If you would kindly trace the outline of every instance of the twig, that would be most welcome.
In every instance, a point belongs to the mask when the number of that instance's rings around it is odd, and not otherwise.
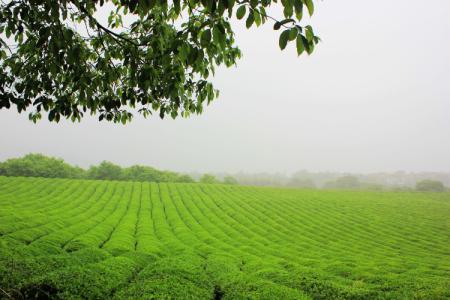
[[[134,41],[127,38],[121,35],[114,32],[100,24],[84,7],[78,7],[75,3],[74,5],[82,12],[92,21],[96,24],[97,28],[102,30],[110,35],[114,36],[116,41],[121,44],[116,38],[123,40],[136,46],[138,46],[140,45],[134,42]]]
[[[11,295],[6,292],[6,291],[1,288],[0,289],[7,297],[8,295],[8,298],[13,299]]]

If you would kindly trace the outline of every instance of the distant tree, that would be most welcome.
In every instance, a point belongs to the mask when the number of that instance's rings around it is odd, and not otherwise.
[[[200,179],[200,183],[211,184],[219,183],[219,181],[214,175],[208,174],[204,174]]]
[[[192,183],[196,181],[190,176],[185,174],[180,174],[182,175],[178,175],[176,183],[177,182],[188,183]]]
[[[398,192],[411,192],[415,190],[411,187],[403,185],[396,185],[389,187],[390,192],[391,191]]]
[[[287,184],[287,186],[293,187],[304,188],[312,188],[312,189],[316,188],[314,181],[308,178],[303,178],[293,177],[295,178],[291,178],[291,179]]]
[[[362,182],[361,184],[360,182],[360,188],[366,190],[378,191],[382,191],[386,189],[386,187],[381,184],[373,183]]]
[[[195,182],[190,176],[169,171],[163,171],[147,166],[135,165],[130,167],[122,169],[122,180],[145,182]]]
[[[348,176],[344,176],[340,177],[333,181],[325,183],[325,188],[346,189],[358,189],[362,186],[361,185],[358,178],[354,176],[346,175]]]
[[[238,182],[234,177],[230,176],[225,176],[223,182],[224,184],[233,185],[237,185],[238,183]]]
[[[57,122],[62,118],[79,120],[86,114],[97,114],[99,119],[124,123],[131,120],[133,111],[137,111],[144,115],[157,114],[162,118],[166,115],[187,117],[194,113],[202,113],[204,105],[217,97],[218,91],[214,89],[210,77],[220,65],[233,66],[242,54],[236,46],[231,19],[233,15],[248,27],[259,26],[267,21],[272,22],[274,30],[281,30],[278,43],[282,50],[290,43],[296,44],[297,54],[312,53],[319,40],[311,26],[305,24],[303,16],[314,12],[313,0],[291,0],[287,1],[265,0],[218,0],[176,0],[172,1],[140,0],[7,0],[0,2],[0,109],[16,107],[20,113],[30,111],[29,118],[34,121],[40,119],[43,111],[48,113],[48,120]],[[267,15],[266,10],[274,6],[282,9],[283,17],[277,20]],[[109,15],[107,22],[97,19],[101,6]],[[130,24],[122,21],[127,18],[132,20]]]
[[[252,174],[244,174],[240,173],[242,174],[236,174],[235,177],[239,183],[239,184],[243,185],[264,186],[281,186],[285,185],[285,178],[283,175],[279,174],[262,173]]]
[[[116,180],[122,180],[123,178],[123,171],[121,167],[112,163],[107,161],[103,161],[97,166],[91,166],[87,172],[88,179]]]
[[[126,180],[132,181],[147,182],[145,181],[152,182],[160,182],[161,180],[161,171],[157,170],[154,168],[146,166],[135,165],[130,167],[122,169],[122,178]]]
[[[104,161],[96,166],[91,166],[87,171],[79,167],[70,165],[61,159],[54,158],[45,156],[41,154],[29,154],[21,158],[8,159],[6,162],[0,162],[0,175],[5,176],[26,176],[56,178],[81,178],[105,180],[122,180],[144,182],[182,182],[186,183],[195,182],[193,178],[187,175],[169,171],[163,171],[147,166],[135,165],[130,167],[124,168],[110,162]]]
[[[41,177],[54,178],[81,178],[85,176],[85,171],[81,168],[72,166],[66,163],[61,159],[45,156],[41,154],[28,154],[21,158],[9,159],[0,165],[0,175],[13,176]]]
[[[426,192],[441,192],[445,191],[445,187],[443,183],[439,181],[433,180],[423,180],[416,183],[416,189],[417,191]]]

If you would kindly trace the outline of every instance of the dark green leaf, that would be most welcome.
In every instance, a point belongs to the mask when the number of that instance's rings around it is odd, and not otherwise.
[[[284,50],[287,44],[289,37],[290,30],[288,29],[286,30],[285,30],[280,34],[279,41],[279,46],[281,50]]]
[[[298,32],[297,28],[295,27],[293,28],[291,28],[289,32],[289,41],[292,41],[296,39]]]
[[[228,2],[228,8],[231,9],[234,7],[235,1],[236,0],[227,0]]]
[[[306,5],[310,16],[312,16],[314,12],[314,5],[312,0],[303,0],[303,3]]]
[[[203,32],[201,36],[201,44],[203,47],[207,47],[211,40],[211,33],[210,29],[208,29],[204,31]]]
[[[246,27],[249,28],[251,27],[254,22],[254,15],[253,11],[250,11],[246,21]]]
[[[254,11],[254,21],[257,26],[260,26],[261,24],[261,17],[259,12],[258,11]]]
[[[314,35],[312,27],[309,25],[308,25],[305,27],[306,31],[306,37],[309,42],[313,41],[314,37]]]
[[[300,55],[304,52],[305,48],[304,47],[303,40],[301,35],[298,35],[296,39],[296,44],[297,54]]]
[[[241,5],[237,10],[236,16],[239,20],[243,18],[245,16],[246,12],[246,7],[245,5]]]
[[[296,16],[299,22],[302,18],[303,12],[303,2],[300,0],[294,0],[294,5]]]

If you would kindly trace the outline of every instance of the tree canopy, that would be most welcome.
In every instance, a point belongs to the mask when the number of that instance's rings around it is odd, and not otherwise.
[[[189,183],[195,180],[188,175],[169,171],[160,170],[147,166],[135,165],[124,168],[108,161],[104,161],[97,165],[92,166],[87,170],[68,164],[64,160],[45,156],[41,154],[28,154],[23,157],[9,159],[4,162],[0,162],[0,175],[9,176],[39,177],[54,178],[76,178],[85,179],[108,180],[134,181],[143,182],[178,182]]]
[[[435,180],[422,180],[416,183],[416,189],[417,191],[426,192],[441,192],[445,191],[445,187],[443,183],[439,181]]]
[[[76,166],[72,166],[60,159],[45,156],[41,154],[29,154],[21,158],[12,158],[4,162],[0,162],[0,175],[13,176],[37,177],[56,178],[80,178],[84,177],[84,170]]]
[[[223,180],[224,185],[225,184],[232,185],[237,185],[238,183],[237,179],[231,176],[225,176]]]
[[[219,183],[219,181],[214,175],[210,174],[206,174],[202,175],[199,181],[200,183],[209,184],[215,184]]]
[[[19,112],[30,111],[29,118],[35,122],[42,117],[42,112],[48,112],[48,120],[57,122],[62,118],[80,120],[87,113],[98,115],[99,119],[125,123],[131,120],[134,112],[138,112],[145,116],[156,113],[162,118],[167,115],[187,117],[192,113],[201,114],[204,105],[219,96],[217,91],[209,79],[218,65],[233,66],[242,54],[236,45],[230,20],[234,17],[245,22],[247,28],[259,26],[269,20],[273,23],[274,30],[280,30],[279,45],[283,50],[289,42],[295,42],[298,54],[311,53],[319,40],[311,26],[303,24],[302,18],[305,13],[312,15],[314,11],[313,0],[250,0],[66,0],[0,0],[0,109],[16,107]],[[284,18],[277,20],[266,13],[267,8],[280,4],[283,9]],[[98,16],[100,10],[109,12],[108,20],[103,22]]]

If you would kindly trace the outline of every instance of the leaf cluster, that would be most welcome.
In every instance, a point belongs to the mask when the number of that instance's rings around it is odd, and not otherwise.
[[[304,6],[311,15],[315,9],[311,0],[282,0],[285,20],[275,20],[266,14],[266,8],[276,4],[277,0],[109,0],[14,0],[0,3],[0,109],[15,106],[19,112],[30,111],[29,118],[36,123],[45,111],[49,120],[57,122],[62,118],[78,121],[87,113],[98,116],[99,120],[127,123],[136,112],[146,116],[156,113],[163,119],[167,114],[173,118],[201,113],[205,104],[209,103],[217,97],[218,93],[209,79],[219,65],[233,66],[242,55],[237,47],[230,21],[235,14],[238,20],[245,17],[246,27],[259,26],[271,18],[275,21],[274,29],[286,28],[280,35],[280,46],[283,50],[289,41],[297,40],[297,51],[311,53],[318,40],[310,26],[303,27],[298,24],[302,19]],[[112,8],[106,25],[96,19],[96,14],[103,6]],[[126,15],[134,21],[126,25],[123,20]]]

